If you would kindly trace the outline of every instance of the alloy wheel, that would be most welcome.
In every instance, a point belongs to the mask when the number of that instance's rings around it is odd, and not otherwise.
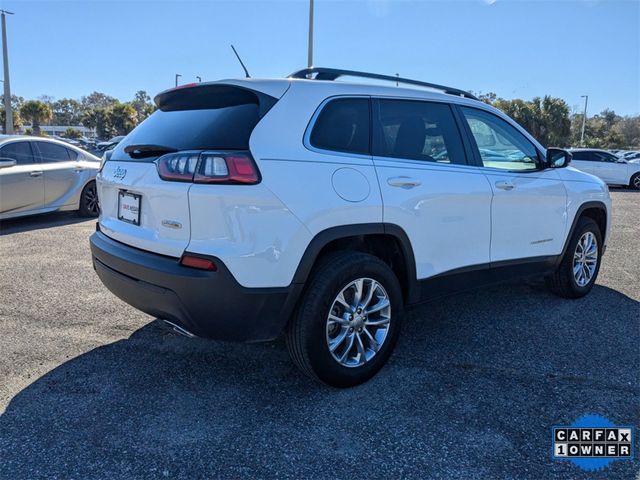
[[[573,270],[574,278],[578,286],[583,287],[587,285],[592,279],[595,273],[598,259],[598,246],[596,236],[590,231],[586,231],[580,238],[576,246],[573,262]]]
[[[389,296],[383,286],[375,280],[370,278],[358,278],[345,286],[336,297],[332,305],[326,321],[326,342],[332,357],[341,365],[347,367],[359,367],[370,361],[380,350],[388,336],[391,319],[391,306]]]
[[[84,199],[87,211],[91,214],[97,216],[100,212],[99,202],[98,198],[96,185],[92,184],[87,187],[85,191]]]

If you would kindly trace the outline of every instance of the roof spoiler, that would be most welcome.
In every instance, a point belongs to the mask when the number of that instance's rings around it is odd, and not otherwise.
[[[211,83],[204,84],[197,83],[192,85],[185,85],[163,91],[154,97],[154,102],[159,109],[163,111],[214,109],[247,104],[257,104],[259,108],[259,116],[263,117],[278,99],[264,93],[245,87],[231,84]]]

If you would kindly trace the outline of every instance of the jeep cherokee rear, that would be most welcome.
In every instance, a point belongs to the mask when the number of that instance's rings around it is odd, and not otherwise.
[[[168,90],[155,97],[159,110],[125,138],[105,163],[97,179],[102,209],[98,229],[91,239],[94,266],[103,283],[121,299],[191,335],[241,341],[269,340],[286,331],[287,346],[295,363],[309,376],[334,386],[350,386],[367,380],[381,368],[391,353],[399,333],[403,306],[473,286],[521,275],[544,274],[552,291],[566,297],[585,296],[595,283],[610,224],[610,199],[606,186],[594,177],[566,167],[571,155],[558,149],[547,151],[506,115],[458,90],[427,84],[445,92],[334,82],[340,71],[315,68],[281,80],[229,80]]]

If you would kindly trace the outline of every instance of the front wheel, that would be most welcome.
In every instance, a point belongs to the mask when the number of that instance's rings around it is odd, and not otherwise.
[[[603,248],[602,235],[598,226],[594,220],[583,216],[578,221],[577,225],[568,245],[560,264],[555,272],[546,278],[547,285],[552,292],[564,298],[579,298],[589,293],[595,283],[599,270]]]
[[[81,194],[79,209],[79,215],[87,217],[96,217],[100,214],[100,209],[95,180],[85,186]]]
[[[638,172],[631,177],[629,185],[631,189],[640,190],[640,172]]]
[[[306,374],[314,379],[335,387],[350,387],[365,382],[379,371],[391,355],[399,334],[402,309],[402,297],[399,282],[393,271],[377,257],[359,252],[344,251],[327,255],[313,272],[296,312],[288,325],[286,339],[289,352],[295,364]]]

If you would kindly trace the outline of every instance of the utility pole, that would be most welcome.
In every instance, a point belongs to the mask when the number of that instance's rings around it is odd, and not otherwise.
[[[3,52],[4,74],[4,102],[6,122],[5,129],[6,134],[14,134],[12,109],[11,102],[11,95],[9,74],[8,51],[6,29],[6,14],[11,15],[15,15],[11,12],[0,9],[1,15],[2,36]]]
[[[179,86],[178,85],[178,79],[183,75],[179,74],[175,74],[175,87]]]
[[[584,137],[586,121],[587,113],[588,95],[583,95],[580,97],[585,99],[584,107],[583,120],[582,124],[581,135],[580,146],[584,146]]]
[[[310,0],[309,9],[309,19],[308,42],[308,68],[311,68],[313,65],[313,35],[314,13],[314,0]]]

